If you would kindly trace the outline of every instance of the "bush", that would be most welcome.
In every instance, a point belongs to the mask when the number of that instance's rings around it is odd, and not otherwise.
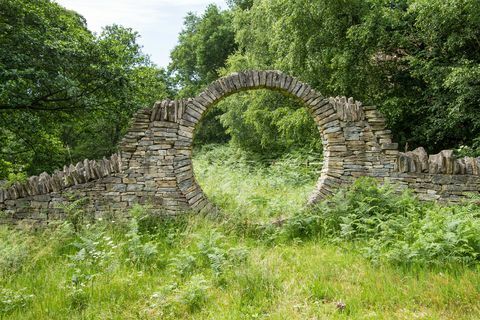
[[[138,267],[151,265],[152,263],[156,261],[158,254],[158,250],[156,244],[150,241],[143,241],[142,237],[139,233],[139,228],[137,218],[133,217],[129,223],[129,230],[126,236],[127,240],[125,243],[125,248],[127,255],[127,261],[132,263]]]
[[[57,208],[64,210],[66,221],[71,224],[75,232],[79,232],[87,222],[93,222],[94,217],[90,214],[87,213],[83,207],[87,201],[87,198],[76,198],[76,195],[66,194],[67,199],[68,200],[64,202],[57,205]]]
[[[175,282],[162,287],[159,291],[153,293],[149,300],[149,305],[147,308],[147,313],[149,317],[155,314],[158,318],[167,319],[172,319],[187,318],[186,314],[190,314],[200,311],[206,303],[208,299],[208,290],[210,287],[207,280],[201,275],[194,275],[182,285]]]
[[[373,261],[386,260],[396,263],[413,263],[434,264],[458,262],[470,264],[478,261],[480,253],[480,208],[473,202],[461,205],[445,205],[421,202],[407,191],[401,194],[396,194],[390,185],[379,186],[372,178],[358,179],[347,191],[341,191],[331,198],[312,209],[301,212],[288,221],[284,229],[279,232],[286,238],[303,238],[320,237],[335,242],[349,241],[360,244],[362,252]]]
[[[26,289],[24,288],[20,290],[13,290],[4,288],[0,288],[0,318],[3,318],[2,315],[5,315],[17,309],[24,308],[34,299],[34,295],[26,293]]]
[[[202,275],[194,275],[185,285],[183,289],[179,292],[177,297],[179,302],[186,306],[190,312],[195,312],[201,309],[206,302],[208,298],[207,291],[209,287],[208,283]]]
[[[6,276],[18,272],[23,268],[29,257],[30,250],[30,246],[27,240],[26,234],[17,231],[11,230],[6,227],[2,227],[0,230],[0,277]]]
[[[214,229],[198,234],[194,234],[190,237],[194,240],[194,245],[190,247],[182,249],[182,251],[170,259],[170,265],[175,273],[182,277],[194,274],[195,271],[200,270],[209,269],[217,280],[222,281],[222,277],[227,270],[231,269],[246,260],[247,250],[242,247],[232,247],[228,248],[228,242],[225,236],[218,231]]]

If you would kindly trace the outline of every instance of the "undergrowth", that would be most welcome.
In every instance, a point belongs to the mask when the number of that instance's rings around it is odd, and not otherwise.
[[[356,244],[360,251],[369,259],[375,261],[383,260],[398,264],[412,264],[416,263],[442,265],[451,263],[474,264],[480,262],[480,206],[475,199],[466,202],[462,205],[450,205],[421,202],[408,191],[398,195],[390,185],[379,186],[372,178],[359,179],[347,190],[342,190],[329,199],[312,208],[300,212],[290,218],[281,232],[285,238],[308,238],[317,237],[333,243],[351,242]]]
[[[408,192],[396,194],[391,186],[379,186],[371,179],[359,179],[348,189],[313,207],[305,209],[304,204],[315,183],[318,166],[306,160],[304,155],[287,156],[273,163],[263,162],[257,166],[235,150],[224,146],[212,148],[197,155],[194,165],[206,194],[221,207],[223,214],[211,217],[186,214],[176,218],[156,216],[145,206],[136,206],[123,216],[91,223],[88,215],[79,208],[71,207],[71,219],[34,231],[26,231],[4,226],[0,227],[0,319],[458,319],[478,319],[480,315],[480,232],[478,199],[459,205],[445,205],[420,202]]]
[[[303,207],[310,193],[313,189],[321,169],[321,155],[305,150],[298,150],[276,159],[260,158],[256,155],[247,153],[228,145],[208,145],[195,153],[194,170],[197,179],[210,200],[221,207],[222,211],[227,214],[229,219],[233,219],[238,222],[242,221],[247,224],[253,220],[259,222],[289,216]]]

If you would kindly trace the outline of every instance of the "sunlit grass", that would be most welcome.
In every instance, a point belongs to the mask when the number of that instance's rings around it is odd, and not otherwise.
[[[280,159],[265,161],[260,165],[257,159],[253,160],[243,152],[227,145],[221,146],[208,146],[201,151],[197,152],[193,162],[194,166],[195,176],[208,198],[226,213],[231,215],[253,217],[258,221],[275,217],[287,217],[302,209],[306,204],[310,195],[313,191],[321,168],[320,155],[304,153],[289,154]]]
[[[281,227],[244,232],[250,226],[232,217],[237,213],[252,222],[264,225],[274,218],[294,215],[303,205],[315,182],[312,174],[299,173],[297,164],[291,173],[284,167],[276,173],[274,168],[225,164],[226,167],[202,157],[195,167],[205,169],[199,179],[210,198],[227,211],[227,215],[213,218],[189,215],[175,220],[145,218],[149,209],[139,207],[132,210],[133,220],[116,219],[115,223],[100,223],[85,227],[76,234],[70,225],[62,225],[41,231],[19,231],[6,227],[0,227],[0,319],[285,319],[480,319],[480,268],[478,264],[463,265],[459,264],[437,265],[373,263],[361,254],[362,242],[343,241],[333,242],[316,235],[302,239],[279,237]],[[267,199],[266,205],[251,200],[243,192]],[[271,206],[276,201],[281,204],[277,207]]]

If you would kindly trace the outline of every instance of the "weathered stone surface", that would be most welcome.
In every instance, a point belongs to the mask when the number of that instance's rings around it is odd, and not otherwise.
[[[429,165],[428,160],[428,155],[424,148],[420,147],[407,154],[412,156],[415,160],[421,172],[428,172]]]
[[[445,165],[443,156],[442,156],[440,152],[439,154],[431,155],[429,157],[429,172],[433,174],[440,173],[445,173]]]
[[[61,203],[85,197],[85,208],[99,217],[104,213],[121,213],[136,203],[148,203],[164,214],[175,214],[190,208],[198,212],[213,209],[195,180],[191,163],[192,141],[197,124],[215,103],[233,93],[249,89],[264,88],[281,91],[302,101],[317,124],[324,148],[324,165],[316,187],[310,199],[312,203],[351,183],[355,178],[368,175],[382,181],[394,182],[399,190],[409,187],[422,199],[459,201],[467,193],[480,191],[480,158],[468,158],[456,159],[450,149],[429,157],[423,148],[404,153],[398,151],[398,145],[394,143],[390,131],[385,129],[385,120],[375,107],[365,106],[351,98],[342,97],[326,98],[314,89],[295,78],[277,71],[243,71],[217,80],[195,98],[157,101],[151,109],[139,110],[134,116],[134,122],[120,144],[120,151],[108,159],[88,160],[67,166],[51,175],[45,173],[30,178],[24,183],[17,183],[6,190],[0,190],[0,210],[10,213],[17,219],[53,219],[62,217]],[[39,213],[43,211],[50,212],[47,218]]]

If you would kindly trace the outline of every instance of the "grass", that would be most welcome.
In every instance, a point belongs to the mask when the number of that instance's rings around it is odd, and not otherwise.
[[[277,218],[290,216],[304,207],[310,194],[313,190],[320,172],[322,163],[318,161],[320,155],[303,151],[288,154],[282,158],[273,160],[260,158],[225,145],[211,145],[206,147],[200,152],[195,153],[194,169],[197,179],[210,200],[222,208],[225,213],[231,216],[254,217],[256,221],[267,221]]]
[[[365,252],[365,248],[373,244],[362,236],[368,231],[370,238],[385,241],[385,234],[365,229],[363,212],[357,209],[355,219],[341,212],[362,207],[359,203],[367,201],[371,208],[380,203],[396,216],[406,212],[417,212],[406,215],[413,231],[415,219],[425,219],[436,205],[420,205],[406,195],[395,197],[366,183],[356,186],[355,199],[348,192],[333,199],[326,206],[348,220],[326,219],[333,213],[321,206],[311,211],[301,209],[315,182],[315,166],[307,165],[297,157],[284,158],[271,166],[251,164],[246,157],[239,159],[235,151],[222,146],[198,154],[194,166],[202,174],[198,179],[210,198],[224,207],[223,217],[211,218],[188,215],[174,220],[149,217],[146,207],[135,207],[129,214],[134,218],[127,220],[116,218],[114,223],[105,221],[75,229],[69,221],[38,231],[17,230],[4,226],[0,228],[0,319],[476,319],[480,318],[480,268],[477,260],[445,260],[429,257],[438,263],[416,260],[399,263],[384,258],[374,259]],[[455,214],[464,217],[477,209],[469,205],[455,208]],[[282,227],[273,227],[267,222],[281,217],[287,219]],[[349,221],[357,228],[355,233],[345,233],[342,225]],[[245,193],[252,193],[266,201],[251,201]],[[398,208],[400,199],[410,211]],[[378,250],[388,253],[392,246],[384,246]],[[344,208],[334,203],[343,197]],[[376,218],[375,210],[369,209],[370,217]],[[473,248],[477,240],[468,238]]]

